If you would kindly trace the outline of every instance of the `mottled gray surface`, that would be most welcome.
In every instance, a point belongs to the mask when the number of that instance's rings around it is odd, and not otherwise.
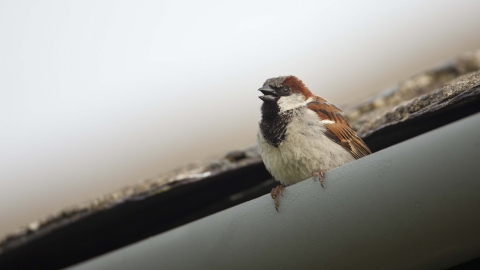
[[[256,145],[243,150],[231,151],[225,157],[211,161],[199,161],[188,164],[170,172],[151,179],[147,179],[133,185],[125,187],[120,190],[97,198],[85,203],[66,208],[59,212],[41,218],[4,236],[0,241],[0,254],[7,249],[13,248],[24,243],[24,241],[30,240],[32,236],[37,237],[45,234],[57,228],[76,221],[78,219],[96,212],[108,209],[126,201],[136,200],[164,192],[166,192],[178,185],[183,185],[198,181],[206,177],[251,164],[252,162],[256,163],[261,160]]]
[[[407,102],[377,116],[372,113],[371,118],[364,118],[356,122],[352,122],[354,128],[362,138],[364,138],[387,126],[394,125],[401,122],[407,121],[421,115],[432,113],[453,103],[467,95],[478,95],[478,89],[475,87],[480,85],[480,72],[477,71],[457,78],[449,82],[439,89],[436,90],[432,93],[426,94]]]
[[[407,119],[410,114],[417,113],[423,110],[426,112],[428,108],[434,104],[448,100],[479,84],[479,77],[478,73],[470,74],[471,73],[480,70],[480,50],[477,51],[465,53],[432,69],[419,74],[401,82],[369,100],[356,106],[351,109],[347,110],[345,116],[354,129],[363,137],[369,133],[386,125],[390,125],[401,121]]]

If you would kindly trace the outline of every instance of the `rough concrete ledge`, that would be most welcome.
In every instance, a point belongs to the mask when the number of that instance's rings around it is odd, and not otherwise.
[[[354,122],[354,126],[361,137],[365,138],[385,127],[395,125],[401,122],[408,121],[416,117],[422,116],[426,114],[433,113],[447,107],[461,102],[470,98],[478,95],[478,88],[475,87],[480,85],[480,72],[476,71],[452,80],[440,88],[431,93],[425,94],[420,97],[404,103],[387,112],[368,121],[364,119],[362,121]]]
[[[177,187],[187,185],[201,180],[210,177],[216,176],[227,171],[234,171],[254,163],[260,163],[261,159],[256,146],[241,150],[237,150],[230,152],[223,158],[210,161],[198,161],[191,163],[155,178],[144,180],[137,184],[125,187],[118,191],[104,195],[95,199],[81,204],[66,208],[59,212],[41,218],[4,236],[0,243],[0,255],[6,250],[13,249],[37,238],[47,234],[52,231],[72,223],[82,218],[98,212],[110,209],[127,202],[139,201],[158,194],[167,192]]]
[[[479,73],[469,74],[480,70],[480,50],[471,52],[467,52],[436,67],[411,77],[388,89],[382,93],[348,110],[345,116],[354,129],[358,132],[361,137],[365,137],[383,127],[407,120],[410,114],[416,114],[427,113],[430,108],[435,109],[435,104],[447,101],[461,94],[465,91],[479,84]],[[461,75],[471,74],[466,76]]]
[[[216,176],[227,171],[234,171],[239,168],[245,167],[252,163],[259,163],[261,160],[258,150],[255,146],[242,150],[232,151],[223,158],[211,161],[198,161],[191,163],[155,178],[143,180],[137,184],[125,187],[118,191],[99,197],[87,202],[66,208],[59,212],[41,218],[4,236],[0,241],[0,254],[5,251],[25,244],[54,230],[72,223],[82,218],[98,212],[110,209],[127,202],[132,201],[137,201],[162,193],[166,192],[177,187],[193,183],[205,178]]]

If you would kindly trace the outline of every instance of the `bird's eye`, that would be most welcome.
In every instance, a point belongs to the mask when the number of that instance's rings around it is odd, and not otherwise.
[[[285,86],[283,87],[282,87],[281,91],[283,92],[281,93],[288,94],[290,91],[289,87]]]

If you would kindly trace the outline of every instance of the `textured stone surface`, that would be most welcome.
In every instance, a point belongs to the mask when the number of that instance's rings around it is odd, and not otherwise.
[[[398,106],[378,116],[372,115],[372,118],[363,119],[363,121],[353,122],[352,124],[362,138],[366,138],[368,136],[385,127],[397,124],[401,122],[407,121],[423,114],[434,113],[435,111],[445,107],[457,101],[461,101],[465,96],[478,95],[478,91],[475,87],[480,85],[480,72],[477,71],[457,78],[449,82],[439,89],[436,90],[432,93],[426,94]]]
[[[14,248],[35,237],[43,235],[55,229],[68,224],[88,215],[111,208],[127,201],[133,201],[145,198],[156,194],[165,192],[179,185],[183,185],[198,181],[206,177],[235,169],[247,165],[252,162],[259,162],[261,159],[256,145],[242,150],[238,150],[230,152],[223,158],[218,159],[206,162],[196,161],[165,174],[159,176],[155,178],[144,180],[134,185],[125,187],[118,191],[104,195],[93,200],[67,208],[59,212],[41,218],[4,236],[0,241],[0,254],[5,250]]]
[[[459,94],[463,91],[467,90],[478,84],[478,75],[473,75],[473,77],[464,77],[459,81],[455,79],[463,75],[480,70],[480,50],[477,51],[465,53],[437,67],[412,77],[392,87],[375,97],[347,111],[345,115],[347,119],[354,129],[363,137],[383,126],[391,124],[407,119],[409,115],[434,104],[453,97]]]

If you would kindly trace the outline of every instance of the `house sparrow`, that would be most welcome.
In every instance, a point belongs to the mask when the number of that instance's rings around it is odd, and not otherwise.
[[[282,76],[266,80],[263,86],[259,89],[264,95],[259,97],[263,102],[261,109],[262,115],[257,136],[258,144],[262,158],[267,169],[275,179],[282,184],[272,189],[271,193],[277,212],[279,204],[278,199],[286,185],[291,185],[311,177],[318,180],[323,187],[324,172],[372,153],[368,147],[350,126],[342,115],[342,111],[337,107],[321,97],[313,95],[300,79],[294,76]]]

